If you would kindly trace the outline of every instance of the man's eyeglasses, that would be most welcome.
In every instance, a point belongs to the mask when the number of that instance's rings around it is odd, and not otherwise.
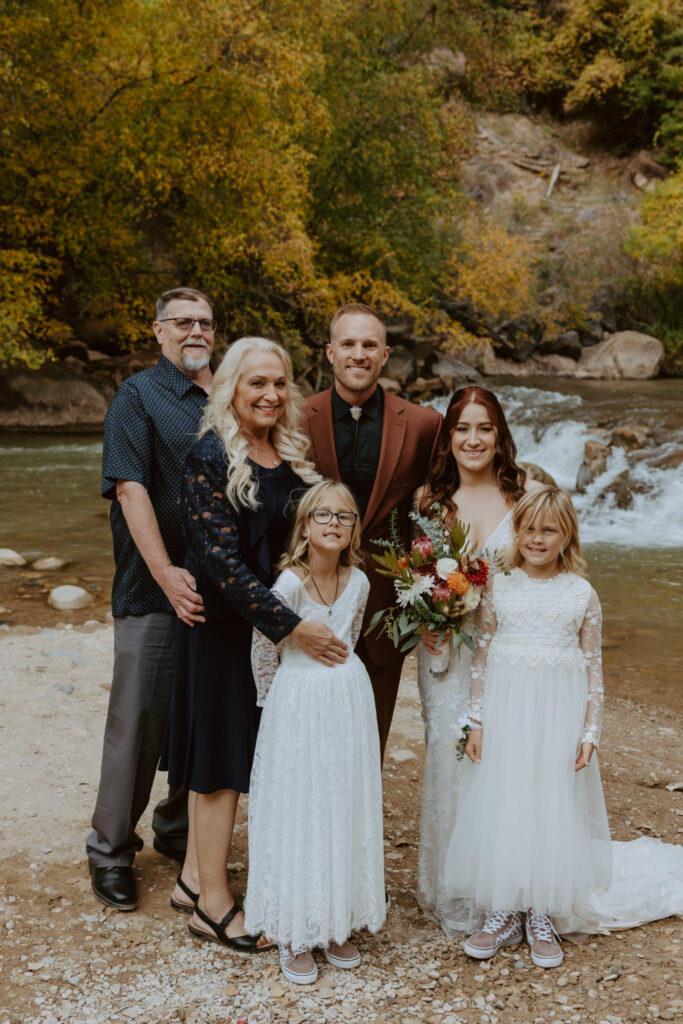
[[[334,512],[328,509],[322,508],[315,508],[309,514],[317,524],[324,525],[329,524],[334,516],[340,526],[351,528],[353,527],[357,518],[356,514],[350,511]]]
[[[211,333],[215,331],[217,326],[217,321],[213,320],[183,317],[175,317],[173,318],[166,318],[158,322],[174,322],[176,326],[180,331],[189,332],[193,327],[196,322],[198,324],[202,333]]]

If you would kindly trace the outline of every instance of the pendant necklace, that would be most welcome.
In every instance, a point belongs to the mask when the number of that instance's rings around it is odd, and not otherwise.
[[[279,464],[278,459],[269,452],[265,452],[259,448],[254,440],[248,438],[249,442],[251,448],[255,449],[255,451],[263,457],[270,460],[272,463],[273,467],[277,467]]]
[[[333,600],[329,603],[325,601],[321,592],[311,572],[311,579],[319,597],[323,605],[328,609],[327,613],[328,617],[332,615],[332,608],[337,599],[339,579],[339,568],[337,565],[335,592]]]

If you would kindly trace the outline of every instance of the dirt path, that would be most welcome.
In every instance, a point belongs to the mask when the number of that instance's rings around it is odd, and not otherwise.
[[[136,861],[140,896],[139,912],[125,915],[104,908],[91,895],[83,847],[95,795],[111,669],[112,628],[101,626],[18,635],[15,630],[1,637],[0,723],[2,828],[0,846],[3,869],[0,887],[0,1024],[66,1021],[72,1024],[96,1022],[265,1024],[352,1020],[430,1024],[588,1022],[616,1024],[681,1019],[681,922],[670,919],[620,934],[565,945],[565,964],[547,973],[533,966],[525,946],[502,952],[490,963],[475,964],[422,915],[414,901],[423,741],[413,659],[407,663],[385,772],[386,872],[393,903],[385,929],[378,936],[361,935],[362,967],[345,975],[322,962],[317,987],[298,989],[281,980],[274,952],[255,959],[237,957],[218,947],[194,944],[187,932],[187,917],[173,912],[168,903],[176,868],[151,850],[150,813],[140,827],[147,845]],[[679,780],[683,716],[608,698],[601,764],[614,839],[629,839],[645,833],[678,843],[683,833],[683,792],[666,790],[665,785]],[[231,866],[236,892],[244,892],[247,865],[245,805],[241,806]]]

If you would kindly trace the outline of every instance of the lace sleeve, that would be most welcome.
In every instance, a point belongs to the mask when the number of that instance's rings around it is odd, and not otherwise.
[[[285,640],[275,644],[255,628],[252,633],[251,662],[253,675],[257,692],[257,706],[263,707],[279,665],[280,655]],[[287,603],[284,596],[274,587],[271,592],[275,598]]]
[[[358,591],[358,602],[356,611],[351,626],[351,642],[354,650],[361,633],[362,625],[369,592],[369,582],[366,575],[361,573],[362,577]]]
[[[474,722],[483,723],[483,712],[484,686],[489,646],[497,628],[496,617],[493,602],[493,585],[496,577],[492,577],[483,592],[481,601],[476,616],[475,625],[478,632],[476,638],[476,648],[473,660],[470,677],[470,704],[469,711],[470,719]]]
[[[225,494],[225,472],[224,451],[217,440],[206,434],[192,449],[185,464],[182,499],[183,523],[187,543],[196,561],[227,603],[254,627],[276,643],[289,634],[301,619],[277,598],[246,564],[240,534],[239,518]]]
[[[587,673],[587,703],[582,738],[581,742],[592,742],[597,748],[600,738],[604,694],[601,652],[601,633],[602,615],[599,600],[595,592],[592,588],[579,636],[579,642],[585,661]]]

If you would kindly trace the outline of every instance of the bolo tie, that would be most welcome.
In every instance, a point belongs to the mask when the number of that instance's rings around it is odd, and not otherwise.
[[[355,471],[355,458],[359,427],[359,421],[362,414],[362,407],[358,406],[350,406],[350,414],[354,421],[354,431],[352,447],[352,455],[351,460],[354,471]]]

